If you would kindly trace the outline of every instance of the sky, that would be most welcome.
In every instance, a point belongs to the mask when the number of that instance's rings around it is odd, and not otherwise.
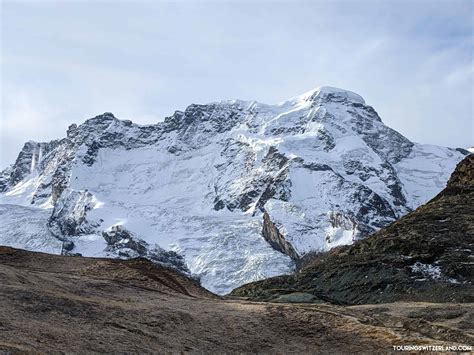
[[[473,4],[472,0],[392,1],[363,0],[343,1],[179,1],[171,2],[149,1],[3,1],[0,6],[1,56],[0,169],[12,164],[25,141],[44,141],[64,137],[68,126],[105,112],[113,112],[116,117],[140,123],[155,123],[193,103],[205,103],[229,99],[255,100],[266,103],[276,103],[322,85],[335,86],[356,92],[375,108],[385,123],[415,142],[457,147],[474,146],[473,101]]]

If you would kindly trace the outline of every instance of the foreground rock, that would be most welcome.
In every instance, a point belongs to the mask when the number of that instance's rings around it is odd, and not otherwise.
[[[399,301],[474,302],[473,272],[474,224],[474,155],[469,155],[457,166],[446,187],[439,195],[425,205],[379,232],[351,246],[342,247],[326,254],[316,255],[295,275],[277,277],[245,285],[233,291],[231,295],[248,297],[259,300],[277,300],[284,295],[301,292],[315,296],[319,301],[324,300],[342,304],[378,303]]]
[[[14,353],[35,352],[109,353],[204,352],[332,352],[392,350],[393,345],[410,344],[472,344],[472,305],[397,304],[380,306],[342,307],[325,304],[316,305],[294,304],[266,304],[224,299],[210,293],[191,280],[173,270],[157,266],[143,259],[121,260],[58,256],[0,247],[0,352]]]

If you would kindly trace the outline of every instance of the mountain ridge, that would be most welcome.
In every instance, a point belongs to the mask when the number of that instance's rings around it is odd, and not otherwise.
[[[307,253],[353,242],[396,220],[439,192],[448,178],[448,173],[464,155],[458,150],[414,143],[383,124],[376,111],[358,95],[342,89],[322,87],[273,105],[237,100],[206,104],[193,104],[156,124],[141,126],[106,113],[69,127],[65,138],[45,143],[26,143],[13,166],[0,173],[0,203],[28,207],[28,213],[35,213],[34,206],[52,211],[47,223],[49,228],[34,236],[21,239],[39,245],[34,239],[50,234],[65,244],[56,252],[79,254],[86,256],[161,257],[164,251],[171,251],[183,257],[191,273],[201,278],[204,285],[215,292],[224,293],[242,283],[292,271],[295,261]],[[122,240],[106,237],[120,225]]]

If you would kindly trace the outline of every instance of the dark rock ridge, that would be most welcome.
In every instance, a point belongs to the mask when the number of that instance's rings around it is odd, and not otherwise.
[[[111,249],[128,249],[135,254],[134,257],[143,256],[147,253],[147,243],[143,241],[138,239],[134,236],[128,231],[120,225],[112,226],[109,230],[103,232],[102,235],[105,240]],[[121,253],[125,254],[127,252],[120,251],[119,254]],[[132,255],[127,254],[128,257]]]
[[[459,302],[474,302],[474,266],[472,261],[474,253],[474,155],[470,155],[457,165],[445,189],[429,202],[401,219],[371,236],[350,246],[339,247],[325,254],[316,255],[312,260],[306,261],[306,265],[295,275],[277,277],[241,286],[230,293],[235,296],[247,297],[257,300],[274,300],[286,294],[302,292],[314,295],[320,299],[342,304],[378,303],[400,301]]]
[[[50,229],[60,240],[62,236],[66,237],[84,234],[90,234],[94,232],[99,223],[92,223],[86,219],[87,214],[94,206],[93,196],[88,190],[80,191],[69,189],[64,193],[63,197],[59,202],[55,204],[51,217],[49,218],[48,225]]]
[[[184,258],[180,255],[173,251],[167,251],[155,246],[151,246],[147,243],[120,225],[115,225],[108,230],[101,233],[108,245],[109,250],[117,253],[120,257],[131,258],[144,257],[151,261],[164,266],[172,267],[189,276],[191,275],[185,263]]]

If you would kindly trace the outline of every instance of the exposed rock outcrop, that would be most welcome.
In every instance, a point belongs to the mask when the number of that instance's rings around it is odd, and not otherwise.
[[[299,259],[299,256],[292,246],[287,242],[273,222],[272,222],[270,217],[267,212],[264,212],[263,217],[263,225],[262,234],[265,239],[274,249],[279,251],[291,257],[292,259],[297,260]]]
[[[115,225],[107,230],[102,232],[102,236],[110,247],[116,251],[119,250],[119,255],[123,256],[132,257],[145,256],[148,250],[147,243],[141,240],[134,236],[128,231],[120,225]]]
[[[89,233],[93,233],[100,224],[99,220],[91,222],[87,220],[87,213],[95,206],[96,202],[93,195],[87,190],[80,191],[71,189],[68,189],[63,197],[55,206],[48,222],[48,224],[54,234],[60,238],[63,237],[75,236]]]
[[[152,246],[129,231],[121,225],[116,225],[101,233],[107,243],[109,249],[121,257],[128,258],[145,257],[153,262],[166,266],[175,268],[181,272],[190,275],[189,269],[187,267],[184,258],[174,251],[167,251],[157,246]]]

